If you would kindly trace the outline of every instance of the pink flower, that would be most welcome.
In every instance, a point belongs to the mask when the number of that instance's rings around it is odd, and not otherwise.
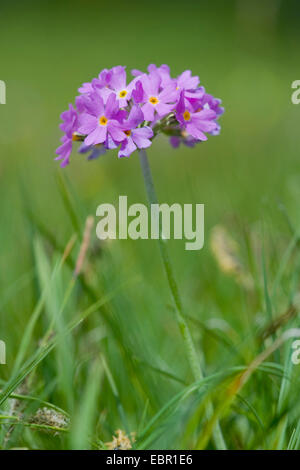
[[[186,90],[197,89],[200,81],[198,76],[193,77],[190,70],[187,70],[183,72],[177,77],[176,82],[177,87],[181,90],[185,89]]]
[[[106,142],[108,145],[110,136],[113,142],[120,142],[125,138],[121,128],[120,123],[124,114],[120,111],[118,102],[114,93],[110,93],[105,106],[102,97],[98,95],[94,95],[89,107],[89,112],[83,112],[80,117],[78,132],[87,136],[84,141],[85,145],[94,145]]]
[[[216,119],[216,114],[213,110],[207,109],[200,110],[195,112],[188,101],[184,99],[184,92],[181,92],[180,98],[178,104],[176,108],[176,118],[180,124],[181,128],[185,129],[187,133],[195,139],[202,141],[206,141],[207,137],[203,132],[210,132],[214,131],[217,127],[217,123],[213,120]]]
[[[125,67],[119,66],[102,70],[97,77],[90,82],[85,82],[79,89],[79,95],[75,100],[75,107],[71,106],[61,116],[63,122],[60,127],[64,134],[61,140],[62,144],[56,151],[58,160],[62,160],[61,166],[66,166],[69,162],[73,141],[78,140],[85,143],[79,149],[80,154],[88,152],[88,159],[93,160],[108,149],[115,149],[119,147],[119,157],[129,156],[137,149],[142,149],[150,146],[155,136],[161,133],[169,136],[172,147],[177,147],[182,143],[190,147],[197,143],[207,139],[206,133],[217,135],[220,131],[218,119],[225,109],[221,107],[221,101],[206,93],[204,87],[199,85],[199,78],[192,75],[191,70],[186,70],[176,78],[171,77],[169,67],[165,64],[158,67],[150,63],[147,74],[137,70],[131,71],[135,77],[131,82],[127,83]]]
[[[125,67],[117,66],[112,69],[112,74],[109,83],[109,88],[115,92],[117,100],[119,101],[119,105],[122,109],[122,107],[126,107],[129,100],[130,100],[133,89],[134,89],[136,80],[132,80],[127,86],[126,82],[126,72]]]
[[[59,126],[61,130],[65,133],[61,139],[62,145],[56,149],[56,154],[59,156],[54,159],[56,160],[62,160],[61,167],[64,167],[69,164],[69,158],[72,150],[73,134],[77,130],[78,126],[78,116],[76,110],[71,103],[68,110],[62,113],[60,117],[64,121]]]
[[[164,64],[163,64],[159,67],[158,67],[154,64],[150,64],[147,69],[149,74],[155,73],[158,74],[161,79],[161,84],[162,88],[163,88],[173,83],[174,83],[175,80],[171,78],[170,73],[170,69],[168,65]],[[138,70],[134,69],[132,71],[132,75],[136,77],[138,77],[142,75],[144,75],[144,73]]]
[[[91,82],[86,82],[78,89],[79,93],[85,94],[92,93],[98,88],[99,89],[100,89],[108,85],[109,82],[111,77],[111,70],[105,69],[99,73],[98,78],[94,78]]]
[[[199,99],[203,97],[205,93],[204,87],[199,87],[199,83],[200,81],[198,76],[193,77],[190,70],[186,70],[176,78],[176,88],[180,94],[184,90],[184,97],[191,100]]]
[[[143,113],[139,107],[136,104],[131,110],[128,118],[122,125],[124,130],[125,138],[122,143],[118,155],[120,157],[128,157],[132,153],[138,148],[140,149],[149,147],[153,143],[149,139],[153,136],[153,132],[151,128],[147,126],[141,127],[136,127],[143,122],[144,118]]]
[[[176,83],[171,83],[161,90],[161,85],[162,79],[155,71],[148,75],[145,74],[139,77],[133,96],[137,103],[142,103],[142,109],[145,121],[153,121],[156,114],[159,117],[166,115],[174,109],[174,102],[177,96],[176,87]]]

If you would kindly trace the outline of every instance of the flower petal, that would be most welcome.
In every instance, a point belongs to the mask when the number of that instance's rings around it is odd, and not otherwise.
[[[155,110],[153,105],[149,102],[144,105],[143,104],[142,109],[141,107],[144,117],[144,119],[147,121],[152,121],[154,118],[154,114]]]
[[[131,153],[132,153],[136,150],[136,146],[133,141],[133,139],[129,137],[129,138],[126,139],[121,146],[121,148],[118,153],[119,158],[124,157],[129,157]]]
[[[82,113],[79,118],[79,125],[78,132],[84,135],[89,134],[98,126],[97,118],[94,116],[90,114],[86,113]]]
[[[142,127],[144,128],[139,128],[132,131],[131,135],[134,142],[136,144],[138,148],[145,148],[149,147],[152,143],[151,139],[150,141],[149,139],[153,136],[153,132],[151,128],[147,127]]]
[[[128,129],[131,129],[138,126],[144,119],[144,115],[141,108],[139,106],[135,105],[136,106],[133,106],[129,114],[128,119],[124,124],[125,126],[127,125],[129,126]]]
[[[193,137],[198,140],[205,141],[207,140],[207,136],[193,124],[191,123],[192,124],[188,124],[186,127],[187,132]]]
[[[126,137],[118,122],[116,121],[110,121],[108,124],[108,131],[114,141],[120,142],[124,140]]]
[[[95,145],[101,143],[102,143],[105,141],[107,132],[107,128],[108,127],[99,125],[95,130],[88,135],[84,141],[85,145]]]
[[[114,113],[115,115],[119,110],[119,106],[118,101],[116,98],[116,97],[115,93],[111,93],[108,98],[106,103],[105,112],[105,116],[109,119],[114,117]]]
[[[121,66],[119,66],[114,68],[110,81],[110,85],[113,89],[118,91],[123,89],[126,88],[126,72],[125,67]]]

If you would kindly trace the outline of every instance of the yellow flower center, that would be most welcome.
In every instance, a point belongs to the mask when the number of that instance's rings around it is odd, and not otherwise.
[[[125,98],[128,92],[126,91],[128,90],[123,90],[119,92],[119,98]]]
[[[104,115],[100,117],[99,120],[99,124],[103,126],[107,126],[106,125],[108,121],[108,120]]]
[[[154,105],[158,104],[159,102],[158,98],[153,96],[149,98],[149,102]]]
[[[183,114],[183,117],[185,121],[189,121],[191,117],[190,113],[187,109]]]
[[[132,135],[131,134],[131,130],[127,130],[123,132],[128,136]]]
[[[72,141],[81,141],[85,139],[80,135],[76,133],[73,133],[72,136]]]

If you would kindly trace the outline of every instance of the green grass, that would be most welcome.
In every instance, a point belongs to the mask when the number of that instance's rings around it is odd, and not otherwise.
[[[7,104],[0,107],[1,129],[0,186],[0,337],[7,345],[7,365],[0,365],[0,448],[61,449],[104,448],[118,429],[124,430],[136,449],[212,449],[214,424],[219,421],[228,449],[300,449],[299,366],[291,364],[292,339],[283,332],[299,326],[300,225],[299,208],[299,107],[290,104],[291,82],[297,78],[299,30],[297,26],[296,2],[288,1],[271,17],[257,0],[255,9],[246,10],[235,2],[174,2],[170,5],[156,1],[110,5],[105,2],[18,2],[18,11],[7,4],[3,9],[0,42],[9,46],[1,51],[1,77],[7,84]],[[150,63],[169,63],[174,74],[188,68],[200,76],[208,91],[222,98],[226,108],[221,135],[192,150],[184,148],[174,151],[165,139],[158,139],[148,152],[159,202],[205,203],[205,247],[199,252],[187,252],[182,241],[170,241],[168,247],[184,310],[205,378],[195,381],[176,320],[176,314],[156,240],[99,242],[93,230],[81,274],[73,276],[88,216],[95,216],[97,206],[104,202],[117,203],[119,195],[128,195],[128,204],[147,201],[137,154],[119,161],[114,151],[91,163],[74,152],[71,165],[62,171],[52,159],[60,136],[57,126],[61,112],[73,98],[79,85],[96,75],[102,68],[122,64],[143,70]],[[213,241],[217,229],[222,226],[223,248],[216,253]],[[224,269],[224,251],[230,258],[237,268]],[[214,414],[207,416],[208,403],[213,403]]]

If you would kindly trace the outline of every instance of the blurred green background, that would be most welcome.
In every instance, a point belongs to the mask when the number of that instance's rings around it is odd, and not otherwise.
[[[84,156],[73,152],[70,166],[62,171],[54,158],[61,134],[58,128],[60,114],[74,99],[81,83],[92,79],[104,68],[120,65],[145,70],[149,63],[169,64],[173,77],[188,68],[199,77],[208,92],[222,99],[226,113],[221,117],[222,133],[193,149],[184,148],[172,149],[165,138],[157,139],[148,153],[160,202],[205,203],[205,247],[199,252],[185,251],[183,242],[169,242],[176,274],[187,310],[202,322],[221,317],[242,337],[264,309],[263,300],[248,300],[238,283],[221,272],[210,251],[209,238],[213,226],[222,224],[239,243],[246,270],[261,271],[260,256],[249,252],[249,240],[256,236],[259,245],[266,236],[267,268],[277,268],[291,235],[285,212],[296,230],[299,226],[300,167],[299,150],[300,107],[291,103],[291,83],[299,77],[300,4],[296,0],[158,1],[143,2],[101,1],[1,1],[0,54],[1,58],[0,77],[7,85],[7,105],[0,105],[0,214],[0,337],[7,341],[8,366],[0,369],[1,378],[7,378],[25,327],[35,304],[37,285],[32,244],[38,228],[27,220],[28,206],[36,221],[48,230],[59,245],[64,247],[74,232],[59,189],[58,173],[62,173],[78,206],[76,210],[83,229],[86,216],[95,214],[97,205],[104,202],[116,203],[119,195],[127,195],[129,204],[146,201],[137,153],[121,161],[113,151],[95,161],[87,162]],[[101,245],[94,235],[93,246],[88,262],[92,267],[97,261],[97,276],[90,267],[103,292],[125,282],[129,282],[115,300],[121,334],[126,335],[133,354],[145,356],[150,363],[161,363],[185,376],[189,374],[172,310],[170,297],[156,243],[151,241],[116,241]],[[202,337],[208,370],[217,370],[222,349],[206,337],[195,325],[196,342]],[[121,397],[133,392],[122,375],[122,364],[117,354],[112,357],[112,368],[118,376]],[[172,395],[169,385],[161,386],[155,378],[156,388],[151,398],[156,408]],[[134,399],[127,410],[133,423],[137,420]],[[84,292],[79,292],[73,309],[80,303],[89,305]],[[117,417],[110,426],[112,431],[118,426]],[[284,294],[275,309],[285,303]]]

